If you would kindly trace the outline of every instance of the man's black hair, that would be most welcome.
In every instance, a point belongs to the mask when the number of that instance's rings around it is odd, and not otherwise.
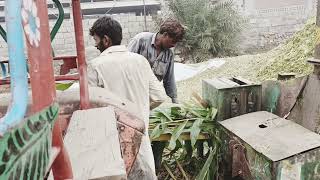
[[[166,20],[161,24],[159,33],[162,34],[166,32],[169,36],[177,41],[181,41],[184,37],[185,33],[185,29],[180,22],[174,19],[171,18]]]
[[[120,45],[122,40],[122,28],[119,22],[115,20],[110,17],[106,16],[104,16],[95,21],[95,22],[91,28],[90,29],[90,35],[92,36],[96,35],[102,39],[106,34],[111,40],[112,42],[112,45]]]

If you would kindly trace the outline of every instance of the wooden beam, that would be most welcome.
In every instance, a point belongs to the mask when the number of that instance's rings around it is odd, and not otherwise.
[[[172,135],[170,134],[164,134],[159,137],[160,138],[151,139],[151,141],[168,141],[170,140]],[[203,140],[210,139],[210,137],[208,133],[200,133],[197,139],[199,140]],[[184,133],[180,135],[180,138],[183,140],[191,140],[190,133]]]

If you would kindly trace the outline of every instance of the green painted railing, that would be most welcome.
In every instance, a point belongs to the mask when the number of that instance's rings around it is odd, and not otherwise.
[[[63,7],[59,0],[51,0],[54,2],[58,9],[59,13],[59,14],[58,18],[50,34],[51,40],[52,41],[53,41],[61,26],[64,20],[65,15]]]
[[[6,43],[7,41],[7,37],[6,32],[0,24],[0,34],[5,41]]]

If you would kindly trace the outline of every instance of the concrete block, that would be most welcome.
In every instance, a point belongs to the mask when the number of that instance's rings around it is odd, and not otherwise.
[[[121,156],[121,153],[117,128],[114,110],[108,107],[109,108],[99,108],[75,112],[72,117],[72,122],[65,140],[68,144],[67,148],[74,152],[70,157],[71,160],[75,166],[73,167],[76,171],[75,175],[76,179],[82,178],[89,179],[97,177],[102,174],[106,175],[113,173],[126,175],[124,162]],[[93,123],[87,121],[92,118],[96,121]],[[93,170],[89,167],[98,167]],[[104,115],[98,117],[97,114]],[[83,166],[84,163],[90,165]],[[83,158],[79,158],[80,154]],[[112,162],[114,163],[107,163]]]
[[[56,45],[64,45],[65,44],[65,40],[63,39],[54,39],[53,44]]]
[[[70,44],[65,43],[63,46],[65,50],[72,49],[74,48],[75,44],[68,43]]]
[[[63,33],[63,35],[64,39],[74,39],[75,37],[75,36],[74,32],[67,32]]]
[[[134,15],[129,15],[129,22],[133,22],[137,21],[137,17]]]
[[[122,30],[123,34],[125,34],[129,32],[129,29],[127,28],[123,28],[123,32]]]
[[[67,40],[66,38],[64,42],[66,43],[64,44],[71,44],[75,45],[75,39],[71,38],[67,38]]]

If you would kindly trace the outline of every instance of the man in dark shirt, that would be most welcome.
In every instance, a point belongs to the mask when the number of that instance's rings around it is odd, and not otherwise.
[[[185,33],[184,27],[177,21],[172,19],[168,19],[161,25],[158,33],[154,33],[146,32],[140,33],[133,38],[130,42],[128,46],[129,51],[143,55],[148,61],[154,73],[160,82],[163,80],[163,84],[167,95],[171,98],[173,103],[177,103],[177,92],[174,74],[174,56],[173,51],[169,48],[175,47],[177,43],[182,40]]]

